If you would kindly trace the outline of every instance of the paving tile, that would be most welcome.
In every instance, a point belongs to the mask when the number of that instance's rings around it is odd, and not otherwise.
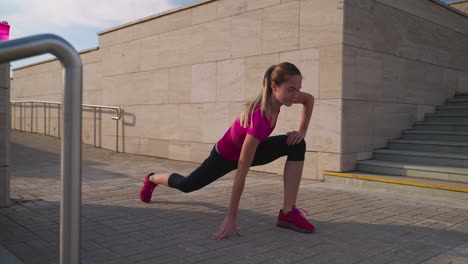
[[[157,188],[150,204],[140,203],[138,196],[142,175],[148,171],[177,171],[186,174],[196,168],[198,164],[119,153],[83,145],[84,159],[82,189],[81,255],[82,263],[254,263],[390,263],[468,263],[468,205],[459,201],[374,190],[363,192],[358,188],[302,179],[297,205],[309,211],[308,219],[318,228],[314,234],[303,234],[275,227],[275,223],[283,198],[282,176],[268,173],[250,172],[248,185],[244,191],[238,215],[238,224],[242,236],[232,236],[219,241],[211,238],[221,225],[228,207],[233,175],[229,174],[201,190],[187,194],[162,186]],[[11,194],[14,202],[11,207],[0,209],[0,243],[25,263],[58,263],[60,200],[60,141],[54,138],[33,134],[12,132],[12,169]]]

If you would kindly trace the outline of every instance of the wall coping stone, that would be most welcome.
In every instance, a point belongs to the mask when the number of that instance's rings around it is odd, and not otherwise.
[[[103,35],[114,31],[141,23],[161,17],[169,15],[175,13],[198,6],[200,6],[212,2],[219,0],[202,0],[189,4],[163,12],[143,18],[130,22],[108,29],[101,31],[96,34]],[[468,18],[468,14],[465,13],[449,5],[450,4],[465,2],[468,2],[468,0],[456,0],[449,2],[445,3],[439,0],[428,0],[448,9],[455,13]],[[11,69],[13,70],[19,70],[30,67],[49,62],[57,60],[56,58],[50,59],[31,64],[16,68]],[[99,46],[94,48],[86,49],[79,52],[81,54],[88,53],[99,49]]]
[[[53,58],[45,60],[30,64],[15,68],[12,69],[12,71],[19,70],[34,66],[50,62],[55,61],[58,59],[56,58]],[[99,47],[95,47],[93,48],[85,49],[81,51],[78,52],[80,55],[94,51],[99,50]]]
[[[439,0],[429,0],[450,10],[458,14],[467,18],[468,18],[468,14],[465,13],[460,10],[453,7],[448,4],[454,4],[454,2],[458,2],[457,1],[447,2],[446,3]],[[464,2],[468,1],[468,0],[458,0],[459,3],[460,2]]]
[[[165,16],[185,10],[198,6],[206,4],[212,2],[217,1],[219,0],[202,0],[176,8],[143,18],[133,21],[108,29],[101,31],[96,34],[101,35],[103,35],[120,29],[138,24],[161,17]]]
[[[468,0],[452,0],[454,1],[450,1],[444,2],[449,5],[454,4],[466,2],[468,2]]]

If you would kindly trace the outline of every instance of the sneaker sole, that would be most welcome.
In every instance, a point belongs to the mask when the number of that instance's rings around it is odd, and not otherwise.
[[[312,233],[316,230],[311,230],[300,228],[289,222],[282,221],[278,221],[277,224],[278,227],[284,228],[291,229],[298,232],[305,233]]]

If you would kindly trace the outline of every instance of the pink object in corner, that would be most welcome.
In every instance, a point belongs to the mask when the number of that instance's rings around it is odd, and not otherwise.
[[[9,35],[10,27],[6,21],[0,21],[0,41],[4,41],[9,40]]]

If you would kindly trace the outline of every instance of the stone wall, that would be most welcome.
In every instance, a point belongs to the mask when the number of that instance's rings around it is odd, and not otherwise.
[[[21,101],[32,100],[54,102],[61,102],[63,94],[62,68],[59,60],[48,60],[48,61],[20,68],[14,70],[13,78],[11,84],[11,101]],[[48,106],[44,109],[43,104],[35,104],[32,108],[30,103],[26,103],[21,108],[19,104],[14,104],[11,109],[12,119],[12,129],[44,134],[58,137],[62,129],[59,125],[58,119],[59,115],[59,108],[55,105]],[[101,92],[99,68],[97,62],[100,62],[99,49],[92,49],[80,52],[81,58],[83,62],[83,103],[88,104],[101,104]],[[90,144],[94,144],[94,114],[90,108],[84,108],[83,115],[83,142]],[[109,119],[116,114],[112,112],[103,112],[97,114],[98,120],[97,124],[98,132],[101,125],[100,119]],[[46,123],[44,127],[44,111],[46,118]],[[101,144],[98,137],[97,146]],[[113,148],[115,150],[115,142]]]
[[[347,0],[344,7],[343,87],[342,146],[342,158],[341,167],[335,169],[343,171],[354,169],[356,160],[370,158],[373,149],[385,147],[387,140],[399,137],[402,129],[410,128],[415,120],[424,120],[424,114],[433,111],[435,106],[443,104],[446,98],[452,97],[457,92],[468,92],[468,18],[432,1],[380,0],[367,0],[357,1]]]
[[[454,8],[455,8],[463,12],[468,14],[468,0],[458,0],[456,1],[451,1],[447,2],[447,4]]]
[[[119,127],[119,149],[125,152],[196,162],[202,162],[242,109],[243,104],[253,99],[261,88],[262,77],[268,66],[284,61],[295,63],[303,73],[303,90],[315,96],[316,103],[306,140],[307,150],[304,178],[323,179],[322,170],[344,171],[353,170],[357,160],[370,158],[373,149],[384,147],[388,139],[398,137],[402,129],[407,128],[456,92],[466,92],[468,88],[468,57],[467,49],[468,21],[466,17],[430,0],[411,1],[395,0],[295,0],[206,0],[104,31],[99,33],[99,48],[81,53],[84,64],[84,103],[119,106],[125,111]],[[62,90],[60,65],[56,60],[14,70],[12,100],[39,100],[60,101]],[[116,126],[112,111],[98,112],[97,131],[97,146],[115,150]],[[296,105],[290,108],[283,107],[274,135],[298,129],[302,106]],[[83,115],[83,142],[94,144],[94,112],[86,110]],[[273,163],[253,169],[264,171],[282,173],[285,157]],[[57,135],[57,115],[52,112],[48,115],[50,134]],[[41,133],[41,111],[34,112],[33,132]],[[29,131],[31,127],[27,117],[23,122],[24,130]],[[18,115],[14,113],[13,125],[18,129]]]
[[[285,61],[295,63],[304,75],[303,90],[315,95],[316,103],[307,138],[307,158],[304,177],[320,180],[322,170],[328,167],[328,152],[340,152],[341,102],[335,95],[341,93],[342,1],[330,0],[311,1],[269,0],[220,0],[216,1],[202,1],[174,10],[143,19],[99,33],[99,48],[82,54],[84,65],[84,103],[120,106],[125,111],[119,133],[124,135],[119,143],[124,152],[164,157],[172,159],[199,162],[205,159],[215,142],[219,140],[242,109],[243,104],[253,99],[261,88],[263,74],[270,65]],[[15,70],[13,83],[13,100],[38,100],[59,101],[61,96],[61,72],[57,60]],[[98,146],[115,150],[116,129],[114,121],[110,119],[113,113],[102,113],[98,122]],[[298,129],[301,115],[301,106],[297,105],[291,108],[283,107],[274,135]],[[84,112],[83,141],[92,145],[94,139],[93,112]],[[258,170],[282,173],[285,157],[271,165],[254,168]],[[42,110],[38,110],[33,119],[40,123]],[[43,125],[36,128],[33,120],[33,131],[40,133]],[[28,117],[23,127],[28,131]],[[51,114],[51,128],[55,123]]]

